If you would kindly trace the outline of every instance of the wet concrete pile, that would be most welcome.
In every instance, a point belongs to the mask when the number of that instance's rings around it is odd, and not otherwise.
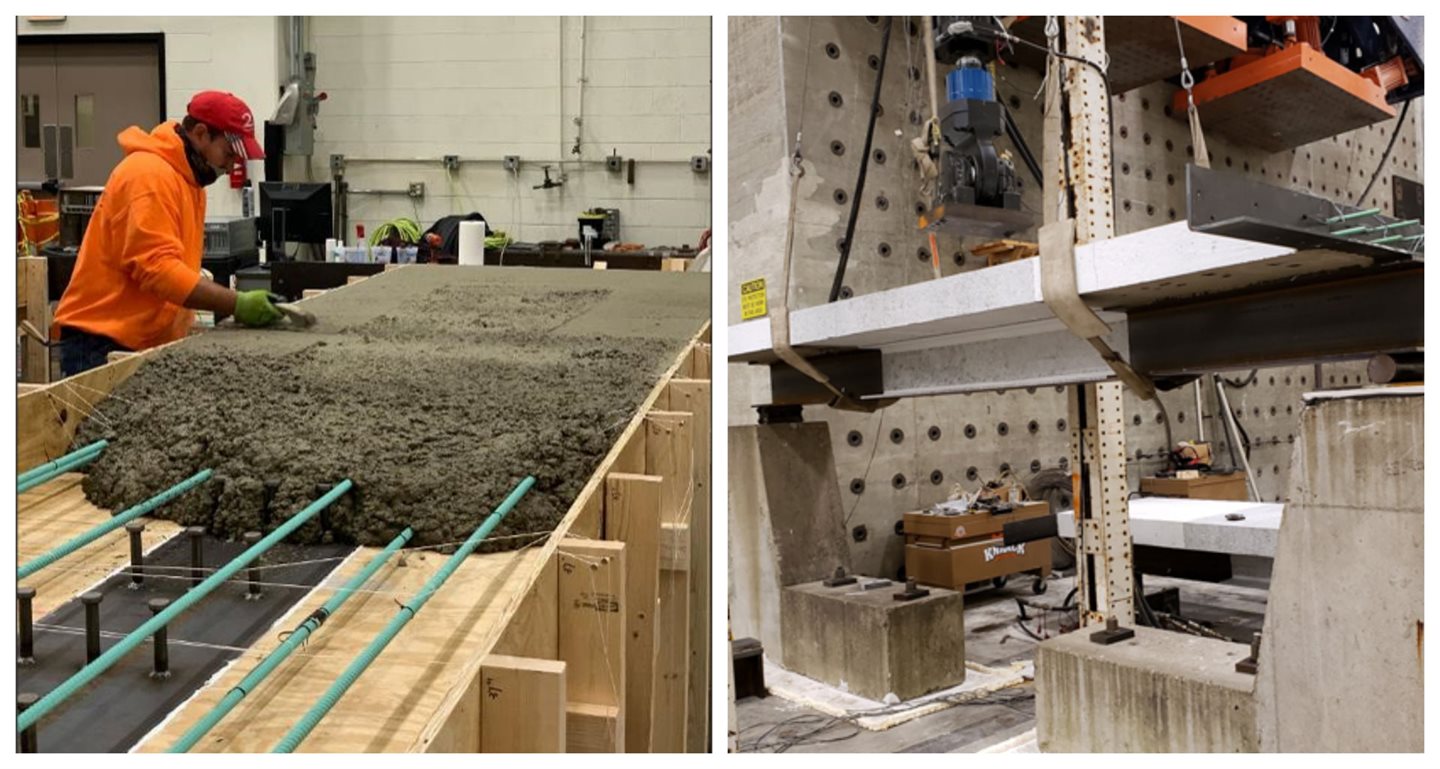
[[[527,473],[536,476],[537,486],[494,534],[493,550],[522,546],[554,528],[650,390],[709,315],[709,275],[520,268],[454,269],[441,267],[398,270],[306,302],[320,323],[306,332],[220,328],[156,354],[106,399],[76,435],[76,447],[104,437],[112,444],[89,468],[84,488],[92,503],[118,511],[206,467],[214,469],[213,481],[160,509],[159,515],[187,525],[205,525],[224,537],[272,527],[344,477],[352,478],[358,490],[299,531],[298,541],[383,545],[407,524],[417,530],[416,545],[461,542]]]

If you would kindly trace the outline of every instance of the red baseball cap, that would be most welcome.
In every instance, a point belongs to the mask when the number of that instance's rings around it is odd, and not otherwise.
[[[187,107],[187,114],[194,119],[238,137],[244,156],[247,160],[260,160],[266,158],[263,149],[255,138],[255,122],[250,108],[240,99],[231,93],[219,91],[201,91],[194,96]]]

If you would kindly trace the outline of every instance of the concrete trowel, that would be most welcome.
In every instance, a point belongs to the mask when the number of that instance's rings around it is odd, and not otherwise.
[[[312,313],[295,305],[286,303],[277,303],[272,305],[286,317],[291,325],[297,328],[311,328],[317,321],[316,316]]]

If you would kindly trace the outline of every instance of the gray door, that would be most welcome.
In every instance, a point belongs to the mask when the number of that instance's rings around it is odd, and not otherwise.
[[[19,180],[29,182],[58,177],[66,187],[103,185],[124,154],[115,140],[118,133],[133,124],[149,130],[161,121],[159,50],[155,42],[116,41],[94,42],[20,45],[18,79],[20,86]]]
[[[54,45],[20,45],[17,51],[17,84],[18,98],[17,121],[17,180],[24,182],[37,182],[46,179],[44,151],[42,147],[43,126],[58,124],[58,113],[56,105],[56,57]]]

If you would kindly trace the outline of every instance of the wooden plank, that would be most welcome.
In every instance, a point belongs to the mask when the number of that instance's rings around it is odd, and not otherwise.
[[[559,632],[558,627],[558,559],[552,554],[504,630],[492,653],[511,656],[554,660],[558,659]]]
[[[691,372],[689,378],[699,380],[711,380],[711,344],[697,344],[692,347],[691,354]]]
[[[608,262],[605,261],[595,260],[592,265],[593,269],[598,270],[604,270],[608,269]]]
[[[151,351],[131,356],[56,382],[47,387],[20,394],[16,401],[17,471],[24,471],[67,454],[75,432],[85,417],[94,411],[94,406],[105,398],[115,386],[131,375],[151,353],[162,348],[155,348]]]
[[[468,557],[300,746],[302,752],[475,751],[479,746],[478,672],[469,676],[469,661],[476,648],[488,653],[529,586],[520,577],[543,568],[542,552],[532,549]],[[403,561],[393,558],[308,641],[304,651],[288,658],[196,747],[194,751],[268,752],[396,613],[396,602],[415,595],[449,558],[442,554],[412,549]],[[210,709],[277,644],[282,631],[291,629],[332,596],[334,590],[380,552],[377,548],[357,548],[318,589],[311,592],[241,657],[183,705],[138,748],[143,751],[163,751]],[[452,686],[459,691],[454,705],[421,742],[417,738],[436,718],[437,708]]]
[[[688,523],[663,523],[660,534],[659,561],[660,569],[668,571],[690,571],[692,550],[691,535],[691,527]]]
[[[618,706],[622,722],[625,715],[625,644],[626,612],[623,607],[625,592],[624,543],[592,540],[566,539],[559,542],[559,658],[567,664],[567,701]]]
[[[566,744],[566,666],[564,662],[492,654],[482,663],[481,686],[480,751],[484,753],[564,753]]]
[[[616,706],[597,705],[586,703],[569,703],[566,709],[567,753],[620,753],[621,744],[616,738],[620,731],[618,726],[619,710]]]
[[[646,453],[647,431],[642,429],[638,429],[622,438],[622,442],[618,444],[618,453],[615,458],[614,462],[610,463],[607,472],[614,472],[638,474],[644,474],[646,470]],[[663,387],[655,394],[656,398],[667,397],[668,389]]]
[[[322,294],[326,293],[327,289],[302,289],[302,300],[322,295]]]
[[[660,644],[657,651],[651,739],[651,751],[658,753],[676,753],[685,751],[687,716],[687,697],[689,650],[688,572],[666,570],[660,574],[660,604],[658,618]]]
[[[49,334],[49,315],[47,261],[45,257],[19,257],[17,261],[17,284],[24,283],[23,309],[21,319],[29,322],[42,334]],[[50,349],[26,335],[22,340],[22,381],[28,382],[43,383],[50,381]]]
[[[347,277],[346,285],[352,285],[368,279],[372,276],[366,275],[351,275]]]
[[[693,412],[694,489],[690,514],[689,539],[690,639],[689,679],[687,701],[686,752],[708,752],[710,731],[711,651],[710,597],[711,593],[711,430],[711,383],[707,380],[672,379],[669,388],[672,409]],[[699,361],[703,360],[708,368],[709,345],[696,345],[695,349],[705,354],[695,359],[697,372],[701,367]]]
[[[655,617],[658,590],[661,479],[653,476],[617,473],[607,475],[605,505],[606,539],[625,543],[626,628],[625,641],[626,734],[624,742],[627,753],[649,752],[651,699],[654,679]]]
[[[39,383],[17,383],[16,388],[17,396],[25,394],[40,389],[42,389],[47,385]]]
[[[16,527],[18,564],[28,562],[62,543],[111,519],[112,512],[94,506],[85,498],[81,485],[84,476],[77,473],[67,473],[18,495]],[[128,533],[123,528],[109,533],[26,579],[23,584],[37,590],[33,608],[36,620],[130,563]],[[170,521],[140,518],[147,525],[142,537],[143,548],[148,552],[179,533],[182,527]]]
[[[662,521],[688,522],[689,506],[693,493],[692,483],[693,451],[691,430],[692,414],[688,412],[664,411],[651,411],[646,417],[646,474],[663,477],[661,505]]]
[[[425,753],[475,753],[481,751],[481,683],[478,677],[471,681],[453,715],[430,743],[425,746]]]

